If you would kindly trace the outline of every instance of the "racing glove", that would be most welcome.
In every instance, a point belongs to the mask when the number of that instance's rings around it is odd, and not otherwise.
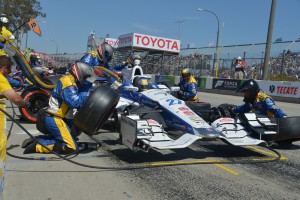
[[[179,95],[184,96],[184,92],[181,90],[179,90],[178,93]]]
[[[30,84],[25,83],[21,86],[24,88],[28,87]]]
[[[31,104],[29,100],[24,100],[25,104],[24,108],[25,107],[30,108],[31,106]]]
[[[111,86],[112,89],[117,90],[122,84],[118,81],[116,81],[112,83]]]

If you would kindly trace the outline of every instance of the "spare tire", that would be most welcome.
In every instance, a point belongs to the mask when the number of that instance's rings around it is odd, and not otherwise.
[[[74,123],[77,128],[88,135],[95,135],[97,132],[103,125],[112,113],[119,101],[120,96],[117,92],[106,85],[98,86],[88,98],[82,107],[75,116]]]
[[[300,139],[300,130],[299,132],[300,126],[300,116],[293,116],[295,117],[279,118],[278,119],[278,133],[275,137],[274,141],[279,142],[288,142],[299,141]]]
[[[34,86],[29,86],[21,93],[21,97],[25,100],[29,102],[30,102],[30,107],[19,107],[20,115],[21,113],[22,118],[29,122],[35,123],[37,120],[37,116],[40,109],[48,105],[48,102],[51,95],[50,93],[44,90],[42,90]]]

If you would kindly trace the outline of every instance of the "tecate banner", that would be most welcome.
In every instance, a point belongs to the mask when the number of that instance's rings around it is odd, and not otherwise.
[[[300,82],[294,82],[268,81],[258,81],[259,86],[261,90],[271,96],[278,96],[287,97],[300,98],[300,91],[299,93]]]
[[[118,48],[125,47],[135,47],[145,49],[150,49],[162,51],[166,51],[175,53],[179,53],[180,51],[180,40],[171,39],[146,35],[135,33],[129,33],[131,34],[126,34],[122,35],[118,38],[119,42]]]

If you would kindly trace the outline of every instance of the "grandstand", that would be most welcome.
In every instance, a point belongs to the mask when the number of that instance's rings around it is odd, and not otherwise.
[[[187,67],[191,69],[192,73],[196,76],[215,76],[216,72],[213,66],[214,60],[215,48],[214,46],[195,48],[181,48],[179,55],[166,52],[160,52],[143,49],[144,50],[133,48],[118,48],[115,45],[115,55],[110,64],[113,66],[118,63],[127,59],[132,53],[136,53],[140,54],[142,58],[141,65],[144,69],[145,73],[167,75],[179,75],[182,68]],[[238,56],[242,56],[246,60],[247,66],[247,78],[251,78],[262,79],[262,74],[264,59],[265,43],[257,43],[253,44],[245,44],[222,46],[219,47],[219,60],[216,61],[218,68],[218,77],[223,78],[233,78],[233,73],[232,60]],[[300,74],[300,40],[288,41],[274,42],[271,47],[270,58],[270,64],[271,68],[270,72],[270,76],[278,75],[292,76],[299,80]],[[84,53],[80,53],[78,54],[72,54],[50,55],[51,59],[58,63],[57,67],[64,66],[69,66],[74,62],[82,57]],[[91,35],[88,40],[87,51],[98,48],[96,47],[106,39],[97,38]]]

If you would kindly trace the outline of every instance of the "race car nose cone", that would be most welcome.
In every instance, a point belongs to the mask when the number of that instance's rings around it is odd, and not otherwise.
[[[219,133],[215,130],[212,128],[194,128],[194,132],[196,136],[197,135],[203,138],[201,139],[203,140],[213,140],[219,138]]]

